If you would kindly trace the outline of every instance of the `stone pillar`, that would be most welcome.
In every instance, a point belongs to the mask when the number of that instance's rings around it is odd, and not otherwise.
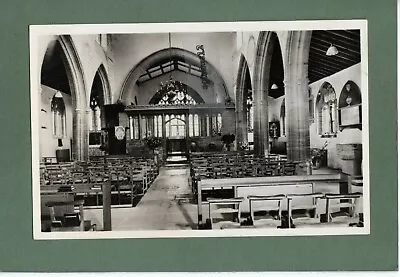
[[[254,102],[254,151],[255,155],[259,156],[263,156],[267,155],[269,151],[268,142],[269,138],[268,127],[268,93],[264,91],[261,86],[253,92]]]
[[[308,162],[310,158],[310,145],[309,122],[308,99],[308,80],[304,75],[303,78],[293,78],[289,80],[285,80],[285,94],[287,137],[287,150],[288,160],[301,163]]]
[[[289,33],[288,38],[287,57],[285,73],[285,99],[287,134],[287,155],[289,161],[298,163],[297,174],[303,175],[306,174],[311,174],[310,149],[309,115],[308,102],[308,58],[312,31],[294,31]]]
[[[75,111],[73,118],[73,132],[72,159],[76,161],[76,160],[81,161],[88,159],[88,134],[85,122],[85,120],[87,117],[85,112],[77,108]]]

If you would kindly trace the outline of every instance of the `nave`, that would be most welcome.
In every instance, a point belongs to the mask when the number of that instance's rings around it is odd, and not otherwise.
[[[366,89],[363,85],[361,57],[361,34],[359,29],[329,30],[278,30],[189,33],[181,32],[78,35],[48,35],[41,38],[38,54],[37,103],[39,140],[35,159],[39,162],[36,189],[39,185],[41,232],[142,230],[229,229],[269,228],[280,229],[333,226],[364,227],[364,185],[363,170],[369,166],[364,161],[365,146],[363,138],[366,134],[364,114]]]

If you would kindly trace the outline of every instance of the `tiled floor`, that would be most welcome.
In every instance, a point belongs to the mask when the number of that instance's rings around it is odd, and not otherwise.
[[[197,229],[197,205],[191,202],[191,189],[189,185],[189,170],[188,165],[182,165],[164,167],[160,169],[160,173],[146,194],[145,194],[136,207],[132,208],[112,208],[112,230],[174,230]],[[99,230],[102,229],[102,209],[87,209],[85,212],[85,218],[97,224]],[[325,192],[338,193],[338,186],[333,184],[321,184],[315,187],[316,192]],[[208,211],[205,206],[203,209],[203,215],[207,215]],[[338,173],[334,172],[321,170],[321,174],[328,173]],[[344,222],[345,226],[349,222]],[[313,174],[319,174],[314,171]],[[268,221],[265,226],[268,226]],[[262,227],[263,224],[258,227]]]

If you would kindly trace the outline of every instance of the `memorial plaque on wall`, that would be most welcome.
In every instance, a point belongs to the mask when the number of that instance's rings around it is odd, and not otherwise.
[[[339,120],[341,126],[344,126],[357,125],[361,124],[361,105],[355,105],[353,106],[345,107],[340,109],[339,112],[340,117]]]

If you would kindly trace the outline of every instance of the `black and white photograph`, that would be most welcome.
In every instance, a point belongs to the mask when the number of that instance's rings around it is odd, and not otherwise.
[[[335,235],[361,235],[370,233],[369,200],[367,20],[316,21],[167,23],[67,25],[30,25],[33,234],[35,239],[198,237]]]

